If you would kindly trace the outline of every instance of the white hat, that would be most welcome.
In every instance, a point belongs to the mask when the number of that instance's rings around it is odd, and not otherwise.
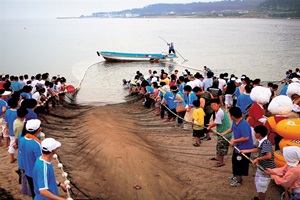
[[[11,91],[0,90],[0,94],[1,96],[5,96],[11,94]]]
[[[291,82],[296,82],[300,83],[300,80],[297,78],[295,77],[291,79]]]
[[[229,80],[234,81],[237,79],[234,77],[233,77]]]
[[[169,92],[170,91],[170,87],[168,85],[164,85],[161,89],[165,91],[165,92]]]
[[[234,81],[237,83],[242,83],[241,78],[240,80],[239,78]]]
[[[26,130],[30,132],[36,131],[36,130],[40,128],[41,122],[40,120],[36,119],[30,119],[32,120],[28,120],[26,124]]]
[[[152,84],[154,82],[156,82],[158,81],[157,77],[153,77],[151,80]]]
[[[51,152],[61,146],[61,143],[52,138],[46,138],[46,139],[42,141],[41,146],[42,144],[42,150],[45,151]]]
[[[287,146],[283,148],[283,155],[285,160],[287,164],[294,167],[297,166],[300,160],[300,148],[296,146]]]

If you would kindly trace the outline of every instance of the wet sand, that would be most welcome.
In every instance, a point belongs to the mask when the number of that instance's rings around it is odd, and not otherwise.
[[[76,199],[110,199],[114,200],[125,199],[132,199],[155,200],[159,199],[170,200],[179,199],[190,200],[195,199],[199,200],[203,199],[231,199],[236,200],[253,198],[256,194],[254,182],[255,167],[251,165],[248,177],[244,177],[242,186],[230,189],[227,177],[231,175],[231,158],[232,148],[225,158],[225,166],[217,168],[213,166],[215,162],[210,160],[215,154],[216,136],[210,141],[203,141],[200,147],[193,147],[192,131],[185,131],[178,127],[174,127],[176,123],[172,122],[166,124],[157,116],[155,111],[143,107],[140,101],[133,97],[128,103],[95,107],[85,107],[77,106],[57,107],[48,118],[50,124],[43,123],[43,131],[47,137],[52,137],[63,143],[58,153],[71,182],[72,189],[71,198]],[[0,147],[0,161],[1,165],[0,176],[0,187],[11,193],[15,199],[26,200],[30,198],[20,194],[21,185],[18,184],[18,178],[16,173],[17,163],[10,164],[7,151]],[[279,199],[279,188],[272,181],[267,192],[269,199]],[[57,180],[62,181],[63,179],[59,170],[57,168]],[[67,197],[65,193],[60,190],[60,196]],[[53,160],[55,167],[57,161]]]

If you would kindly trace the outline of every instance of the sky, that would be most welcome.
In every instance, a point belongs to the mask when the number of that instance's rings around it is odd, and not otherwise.
[[[89,15],[95,12],[102,12],[117,11],[126,9],[139,8],[152,4],[161,3],[183,3],[200,2],[204,2],[221,1],[219,0],[0,0],[0,19],[21,18],[45,18],[68,17],[70,16],[75,17],[82,15]]]

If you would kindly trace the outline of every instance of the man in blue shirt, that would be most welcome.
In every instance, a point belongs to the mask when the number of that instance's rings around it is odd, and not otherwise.
[[[32,120],[28,120],[24,126],[25,126],[26,130],[22,132],[22,137],[24,137],[24,139],[19,142],[19,144],[22,148],[22,154],[18,156],[22,156],[21,160],[23,165],[26,177],[31,190],[32,195],[33,199],[35,197],[33,181],[33,168],[36,161],[38,157],[40,157],[42,154],[41,148],[40,141],[37,137],[38,135],[41,131],[41,121],[37,119],[30,119]]]
[[[63,200],[66,198],[62,198],[58,196],[58,186],[63,188],[61,189],[66,190],[66,185],[62,183],[56,181],[54,170],[51,162],[53,155],[57,153],[57,148],[61,146],[61,143],[52,138],[45,138],[47,139],[43,140],[41,144],[42,148],[42,154],[36,161],[33,169],[33,173],[34,189],[36,195],[34,199],[37,200],[43,200],[52,199]]]
[[[13,93],[21,91],[21,90],[23,87],[21,83],[20,84],[19,79],[16,75],[15,77],[11,76],[11,86],[10,86],[13,92]]]
[[[240,95],[238,98],[236,106],[240,108],[243,114],[245,115],[249,112],[246,111],[246,107],[253,104],[254,102],[250,97],[250,92],[251,94],[252,87],[248,85],[245,86],[245,91],[246,93]]]
[[[163,122],[170,122],[170,121],[173,117],[173,121],[175,121],[177,116],[172,113],[176,113],[176,109],[177,103],[173,101],[175,101],[176,95],[175,91],[178,91],[177,86],[171,86],[170,89],[172,91],[168,91],[164,94],[162,103],[168,107],[170,109],[167,109],[168,113],[168,119]]]
[[[250,149],[254,148],[251,128],[249,124],[246,120],[242,118],[242,112],[240,108],[238,107],[231,107],[229,110],[230,116],[232,120],[232,127],[222,133],[221,132],[221,136],[225,136],[227,134],[231,132],[233,132],[234,138],[235,139],[231,141],[230,145],[232,146],[236,146],[239,150]],[[232,166],[233,176],[229,178],[235,181],[230,184],[231,187],[236,187],[241,185],[242,183],[242,176],[248,176],[249,166],[249,160],[241,154],[240,153],[240,152],[235,149],[232,156]],[[251,153],[244,154],[249,158]]]
[[[184,121],[188,122],[192,122],[193,118],[193,112],[195,108],[194,109],[193,102],[198,99],[196,95],[192,90],[191,86],[190,85],[186,85],[184,88],[185,95],[185,99],[187,106],[186,112],[184,117]],[[190,130],[191,128],[191,124],[189,123],[184,123],[183,125],[183,129],[186,130]]]
[[[169,43],[168,42],[169,50],[169,54],[174,53],[175,55],[175,51],[173,42]]]

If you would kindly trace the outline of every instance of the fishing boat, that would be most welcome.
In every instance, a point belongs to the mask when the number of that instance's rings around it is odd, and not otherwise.
[[[134,53],[116,52],[104,51],[98,52],[97,50],[97,55],[99,56],[101,55],[106,61],[117,62],[124,62],[143,61],[157,62],[166,61],[170,61],[174,58],[177,58],[176,54],[158,53],[159,54]]]

